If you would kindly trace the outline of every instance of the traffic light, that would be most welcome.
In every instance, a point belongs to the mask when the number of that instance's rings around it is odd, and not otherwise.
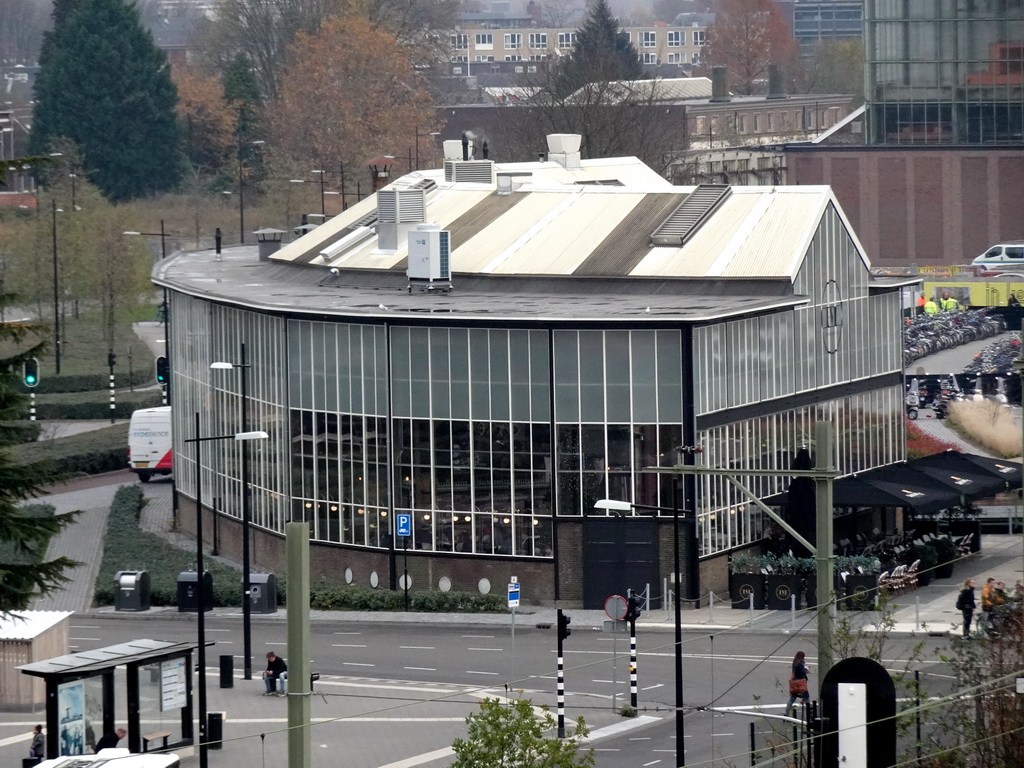
[[[112,368],[116,366],[116,355],[112,350],[108,352],[107,363],[108,367]]]
[[[639,597],[631,593],[627,598],[627,609],[625,617],[626,621],[634,621],[640,617],[642,611]]]
[[[32,388],[37,386],[39,379],[39,362],[37,358],[29,358],[23,362],[23,381],[26,386]]]
[[[155,368],[156,374],[156,381],[161,384],[166,384],[169,380],[169,362],[167,356],[161,356],[156,358]]]
[[[571,635],[571,630],[569,626],[571,623],[571,617],[564,614],[562,610],[557,609],[558,638],[563,641]]]

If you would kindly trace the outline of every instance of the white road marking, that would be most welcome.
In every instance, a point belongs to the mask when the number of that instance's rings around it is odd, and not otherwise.
[[[644,741],[651,740],[651,738],[649,737],[630,737],[629,740],[632,741]]]
[[[473,651],[493,651],[500,652],[504,650],[501,648],[492,648],[474,647],[470,647],[466,650]]]
[[[407,667],[409,666],[403,668],[407,670],[420,671],[437,671],[436,668],[414,667]]]
[[[337,635],[360,635],[363,633],[359,632],[335,632],[332,634]]]
[[[500,674],[496,672],[476,671],[470,670],[466,670],[466,674],[489,675],[495,676]]]
[[[642,687],[641,690],[646,691],[654,689],[661,687],[665,684],[655,684],[650,686]]]
[[[493,639],[494,635],[462,635],[461,637],[465,639]]]
[[[230,632],[234,630],[229,629],[206,629],[205,631],[210,633],[217,632]]]
[[[337,647],[360,648],[364,648],[368,647],[364,644],[332,644],[332,647]]]
[[[412,768],[420,764],[434,761],[453,756],[455,751],[450,747],[446,747],[441,749],[388,764],[379,768]]]
[[[343,662],[343,665],[352,666],[370,667],[374,667],[376,664],[367,663]]]
[[[595,683],[611,684],[615,681],[609,680],[607,680],[595,679],[591,681]]]
[[[656,760],[648,762],[643,764],[644,767],[655,765],[661,762],[660,758],[659,760]]]
[[[433,650],[437,648],[431,646],[399,646],[400,649],[412,649]]]

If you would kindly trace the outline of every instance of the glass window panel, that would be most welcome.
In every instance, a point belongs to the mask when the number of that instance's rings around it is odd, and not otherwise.
[[[564,422],[578,421],[580,417],[579,388],[579,361],[578,335],[574,332],[555,332],[553,336],[554,346],[555,388],[555,415],[558,420]]]
[[[469,337],[466,329],[449,329],[449,346],[451,386],[451,417],[459,419],[468,419],[470,415],[469,406]]]
[[[392,375],[392,398],[395,416],[407,417],[412,415],[410,404],[411,392],[410,375],[409,328],[392,328],[391,333]]]
[[[653,422],[657,420],[656,376],[657,370],[655,332],[641,331],[631,333],[632,420],[639,422]]]
[[[431,385],[431,414],[433,418],[446,419],[450,417],[450,389],[449,350],[448,333],[447,329],[431,329],[430,335]]]
[[[605,379],[604,334],[599,331],[581,331],[579,335],[580,397],[580,422],[605,422]]]
[[[626,331],[609,331],[605,333],[607,394],[607,420],[613,422],[627,422],[632,419],[630,389],[632,368],[630,362],[630,334]]]
[[[535,421],[547,421],[551,418],[550,411],[550,366],[548,334],[542,331],[530,331],[530,362],[531,414],[529,418]]]
[[[411,390],[411,414],[415,417],[430,417],[430,360],[429,333],[427,328],[409,328],[409,347]]]
[[[490,387],[489,362],[490,356],[488,331],[480,329],[471,329],[469,333],[470,351],[470,377],[471,403],[470,416],[475,419],[490,419]]]
[[[658,393],[658,421],[663,422],[682,422],[682,380],[683,372],[680,333],[673,331],[658,331],[657,350],[658,363],[657,367]]]
[[[509,344],[508,331],[490,331],[490,373],[491,419],[496,421],[509,419]]]
[[[510,357],[511,407],[510,417],[513,421],[520,420],[527,420],[531,419],[530,396],[530,336],[528,331],[511,330],[509,334]]]

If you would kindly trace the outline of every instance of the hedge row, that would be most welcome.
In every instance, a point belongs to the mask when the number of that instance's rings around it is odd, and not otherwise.
[[[40,378],[35,390],[37,394],[65,393],[74,392],[89,392],[109,387],[109,373],[76,374],[53,376],[43,374]],[[115,387],[120,388],[127,388],[131,386],[147,386],[155,383],[155,373],[151,366],[151,358],[147,357],[148,364],[144,368],[133,371],[130,379],[127,373],[115,373]]]
[[[115,495],[109,514],[103,558],[97,578],[94,599],[95,605],[112,605],[114,600],[114,577],[119,570],[147,570],[150,580],[152,606],[177,605],[177,578],[180,573],[195,569],[195,551],[175,547],[157,534],[139,530],[139,517],[146,500],[139,485],[122,486]],[[214,588],[214,606],[241,606],[241,576],[238,570],[210,558],[205,560],[204,565],[212,575]]]
[[[122,423],[98,430],[94,430],[57,439],[13,446],[8,449],[12,460],[19,465],[35,465],[48,476],[66,476],[76,474],[96,474],[123,469],[127,466],[128,424]]]
[[[110,418],[111,414],[109,399],[109,392],[90,392],[70,397],[59,396],[37,400],[36,408],[37,418],[48,420],[101,420]],[[160,406],[162,402],[162,394],[158,389],[133,392],[116,392],[114,415],[117,419],[129,419],[135,410]]]
[[[310,598],[311,608],[319,610],[405,611],[405,591],[393,591],[354,586],[319,585],[311,587]],[[486,613],[505,612],[507,605],[503,596],[492,594],[484,595],[476,593],[420,591],[410,591],[410,610],[415,612],[476,613]]]
[[[37,422],[19,421],[17,422],[0,422],[0,432],[3,436],[0,445],[15,445],[29,443],[38,440],[41,430],[41,425]]]

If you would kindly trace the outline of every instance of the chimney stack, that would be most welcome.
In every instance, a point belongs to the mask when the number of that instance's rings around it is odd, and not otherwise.
[[[718,66],[712,68],[712,93],[711,102],[728,102],[732,100],[729,93],[727,67]]]
[[[461,139],[462,151],[462,160],[467,162],[470,158],[470,143],[469,139],[468,134],[464,132]]]

